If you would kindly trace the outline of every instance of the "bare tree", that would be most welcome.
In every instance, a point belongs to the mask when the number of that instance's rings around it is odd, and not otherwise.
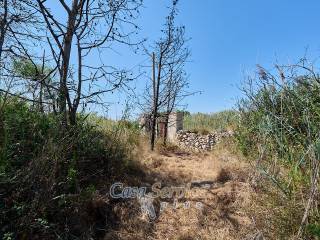
[[[184,68],[186,63],[190,56],[190,50],[188,49],[187,42],[188,40],[185,36],[185,29],[183,26],[176,28],[175,35],[172,52],[168,60],[168,64],[166,68],[167,74],[165,81],[164,96],[164,101],[165,105],[164,110],[164,130],[163,143],[166,144],[167,138],[167,133],[169,124],[169,117],[171,113],[179,107],[181,103],[184,98],[190,95],[195,94],[195,92],[188,92],[187,89],[189,86],[188,78]]]
[[[185,26],[175,26],[175,18],[177,14],[177,0],[173,1],[169,16],[166,18],[166,22],[162,31],[164,36],[153,45],[151,53],[147,51],[152,58],[153,65],[152,70],[151,86],[147,85],[145,94],[144,95],[144,102],[147,107],[145,111],[150,112],[151,129],[150,134],[150,149],[154,150],[156,135],[156,130],[157,120],[159,117],[161,111],[164,113],[166,125],[165,130],[165,140],[167,131],[169,115],[177,105],[182,94],[183,88],[187,87],[186,77],[184,79],[184,72],[183,68],[190,54],[189,50],[186,46],[187,40],[185,37]]]
[[[3,54],[6,53],[6,58],[9,58],[13,56],[19,56],[24,55],[24,51],[22,45],[27,46],[32,44],[32,40],[39,39],[34,30],[38,28],[39,23],[33,1],[27,0],[2,0],[0,3],[0,61],[3,65]]]
[[[111,0],[106,1],[100,0],[73,0],[71,4],[64,0],[59,0],[60,10],[64,12],[67,17],[62,19],[50,9],[49,1],[37,0],[39,10],[46,24],[50,36],[46,40],[51,50],[51,54],[57,68],[59,79],[59,113],[61,117],[61,126],[65,130],[68,122],[72,125],[76,125],[76,114],[80,103],[90,103],[99,101],[100,95],[117,89],[126,84],[129,79],[126,71],[118,70],[103,63],[92,65],[85,59],[92,54],[102,54],[103,50],[110,47],[113,42],[117,42],[131,46],[135,46],[138,42],[132,43],[130,39],[131,34],[135,32],[137,27],[133,22],[138,13],[138,9],[142,3],[141,1],[131,0],[123,0],[119,1]],[[71,60],[72,53],[76,55],[76,61]],[[126,33],[123,29],[129,29]]]
[[[34,103],[38,100],[29,97],[28,90],[29,83],[28,86],[24,86],[26,82],[19,77],[15,68],[17,62],[24,61],[24,62],[28,60],[32,65],[36,66],[35,61],[40,60],[41,57],[37,57],[35,53],[30,50],[38,46],[42,37],[40,33],[41,31],[41,22],[39,20],[34,1],[26,0],[4,0],[0,2],[1,6],[0,11],[0,78],[0,92],[8,96],[14,96]],[[6,88],[9,83],[10,89]],[[36,81],[33,78],[33,83]]]
[[[13,88],[16,84],[12,69],[11,59],[17,56],[21,57],[25,57],[25,47],[28,45],[32,45],[34,40],[38,39],[36,35],[34,35],[34,30],[38,27],[39,23],[36,17],[36,12],[32,7],[33,3],[29,0],[2,0],[0,3],[0,95],[2,98],[0,109],[0,135],[3,136],[3,126],[4,116],[2,112],[6,103],[8,98],[12,95],[19,96],[19,94],[14,94]]]
[[[0,76],[1,80],[0,85],[8,78],[10,67],[10,62],[12,57],[19,56],[24,56],[24,52],[20,46],[24,43],[25,45],[32,44],[32,40],[36,38],[32,32],[32,30],[38,26],[36,17],[35,16],[35,11],[32,9],[31,4],[28,0],[2,0],[0,3],[0,71],[1,69]]]
[[[164,129],[163,144],[166,145],[168,133],[168,127],[172,124],[170,121],[170,114],[175,110],[182,106],[181,103],[184,98],[191,95],[195,94],[195,92],[188,92],[187,89],[189,86],[188,78],[184,70],[184,69],[179,66],[175,69],[174,70],[173,65],[169,65],[169,76],[167,80],[165,92],[165,96],[164,123]]]
[[[4,41],[7,30],[8,20],[8,0],[3,0],[1,3],[1,10],[2,8],[0,23],[0,62],[2,58],[2,53],[3,49]]]

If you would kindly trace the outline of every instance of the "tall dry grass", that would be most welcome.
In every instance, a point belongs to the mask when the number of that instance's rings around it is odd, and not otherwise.
[[[237,112],[232,110],[226,110],[220,112],[207,114],[203,113],[187,114],[185,114],[184,119],[184,129],[199,132],[208,132],[217,131],[230,130],[234,128],[235,125],[236,127],[237,121]]]

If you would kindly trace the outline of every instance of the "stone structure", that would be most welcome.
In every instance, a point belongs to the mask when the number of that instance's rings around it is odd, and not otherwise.
[[[177,145],[186,150],[199,152],[204,151],[208,151],[212,150],[216,143],[218,143],[222,139],[233,135],[233,132],[230,131],[214,132],[207,134],[202,134],[190,131],[183,130],[183,112],[174,112],[169,115],[169,118],[167,136],[168,141],[176,143]],[[151,130],[151,115],[145,114],[140,117],[139,122],[141,129],[147,134],[149,134]],[[165,116],[161,116],[157,118],[156,133],[158,139],[164,136],[165,126]]]
[[[179,146],[184,149],[199,152],[204,151],[208,151],[212,150],[216,143],[217,143],[222,140],[222,139],[233,135],[233,132],[230,131],[218,132],[211,133],[204,135],[197,133],[189,131],[185,131],[181,130],[183,131],[178,131],[176,138],[176,141]]]
[[[181,112],[175,112],[169,115],[169,117],[168,136],[168,140],[173,142],[174,141],[176,140],[176,136],[178,132],[179,131],[183,130],[183,113]]]
[[[176,136],[177,132],[183,129],[183,112],[174,112],[170,114],[169,115],[168,126],[167,135],[167,139],[172,142],[176,141]],[[144,114],[140,117],[139,122],[140,127],[146,134],[150,134],[152,124],[151,123],[151,115],[149,114]],[[165,126],[165,122],[166,116],[162,116],[158,117],[156,125],[156,129],[157,137],[159,138],[164,136]]]

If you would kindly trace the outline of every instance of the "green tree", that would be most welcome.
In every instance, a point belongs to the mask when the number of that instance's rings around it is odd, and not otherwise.
[[[56,96],[57,82],[55,82],[53,77],[55,70],[45,65],[44,60],[43,60],[42,64],[37,64],[30,60],[19,60],[14,60],[13,67],[14,71],[16,75],[20,78],[27,80],[27,89],[32,95],[33,104],[38,111],[44,112],[46,106],[48,110],[52,110],[56,113]]]

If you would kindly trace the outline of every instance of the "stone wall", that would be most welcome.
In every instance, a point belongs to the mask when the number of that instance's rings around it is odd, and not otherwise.
[[[212,150],[215,145],[224,138],[228,137],[233,135],[233,132],[229,131],[219,132],[215,132],[204,135],[202,134],[189,131],[182,130],[177,132],[176,139],[177,144],[182,148],[188,150],[200,152],[203,151],[208,151]]]

